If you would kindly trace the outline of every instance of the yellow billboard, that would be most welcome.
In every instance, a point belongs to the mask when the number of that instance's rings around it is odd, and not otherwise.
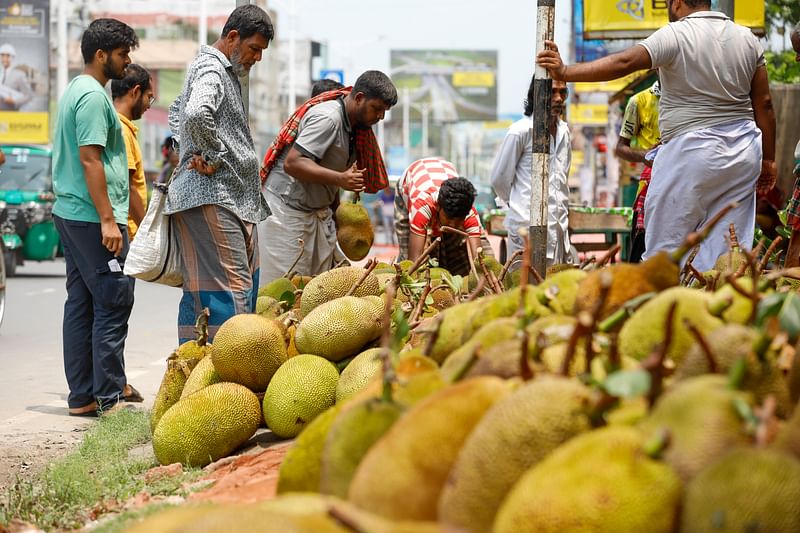
[[[669,0],[584,0],[584,39],[629,39],[644,38],[668,23],[667,7]],[[751,28],[757,33],[763,33],[765,12],[765,2],[757,0],[735,1],[734,18],[736,22]]]
[[[42,112],[0,111],[0,143],[25,143],[46,144],[49,140],[49,131],[48,112]]]
[[[569,107],[569,117],[568,122],[573,125],[594,126],[606,126],[608,123],[608,115],[609,109],[608,104],[571,104]]]

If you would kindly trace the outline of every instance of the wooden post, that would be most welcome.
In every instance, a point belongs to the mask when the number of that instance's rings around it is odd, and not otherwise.
[[[529,236],[531,247],[531,264],[536,272],[546,272],[547,232],[549,181],[550,143],[549,121],[551,105],[552,81],[546,69],[536,65],[533,96],[532,135],[532,167]],[[537,0],[536,53],[544,51],[544,40],[553,40],[554,32],[555,0]]]

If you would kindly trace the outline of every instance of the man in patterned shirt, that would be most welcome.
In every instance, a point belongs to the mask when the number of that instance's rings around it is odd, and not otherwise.
[[[800,143],[799,141],[794,152],[795,160],[799,162],[794,169],[794,175],[796,179],[792,197],[787,208],[787,224],[790,228],[792,232],[787,251],[784,268],[800,266],[800,230]],[[795,27],[790,36],[793,49],[796,54],[796,62],[800,62],[800,21]]]
[[[173,215],[183,264],[184,292],[179,308],[178,323],[180,343],[193,338],[196,316],[205,308],[209,308],[209,342],[223,322],[235,314],[253,312],[257,295],[259,268],[256,224],[267,216],[267,208],[260,193],[259,165],[242,100],[242,89],[239,81],[261,57],[275,33],[268,14],[256,5],[244,5],[235,9],[226,22],[220,38],[211,46],[202,45],[199,54],[189,67],[182,92],[170,107],[169,118],[171,129],[179,147],[180,160],[168,193],[166,213]]]
[[[448,226],[468,233],[467,243],[474,257],[481,243],[482,227],[473,203],[477,194],[475,188],[467,179],[459,177],[453,164],[441,158],[434,157],[416,160],[408,167],[396,185],[395,198],[395,229],[399,245],[399,260],[416,261],[424,250],[428,234],[435,238],[441,235],[444,240],[434,253],[442,267],[454,274],[464,275],[470,271],[467,252],[460,235],[442,232],[441,226]],[[490,247],[485,246],[486,253],[491,253]]]

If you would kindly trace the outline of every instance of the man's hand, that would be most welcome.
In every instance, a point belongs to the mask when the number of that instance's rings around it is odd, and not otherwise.
[[[566,81],[565,77],[567,68],[563,62],[555,42],[546,40],[545,43],[546,49],[539,53],[536,61],[538,65],[548,70],[549,73],[552,79],[560,81]]]
[[[187,169],[193,169],[202,174],[208,176],[213,175],[218,169],[212,165],[205,160],[202,155],[198,154],[194,154],[187,165]]]
[[[341,174],[339,182],[339,187],[343,189],[355,192],[362,192],[364,189],[364,181],[363,176],[367,169],[358,169],[355,162],[350,168]]]
[[[123,237],[115,221],[101,222],[101,228],[102,242],[103,246],[116,256],[122,251],[123,245]]]
[[[5,97],[3,100],[4,103],[10,106],[14,106],[16,103],[16,101],[11,97]]]
[[[769,192],[774,186],[776,182],[777,172],[777,167],[775,161],[767,160],[762,160],[761,173],[756,184],[757,192],[763,194]]]

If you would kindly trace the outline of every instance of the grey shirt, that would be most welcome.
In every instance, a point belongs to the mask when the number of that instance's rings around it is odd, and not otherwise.
[[[170,107],[169,114],[170,127],[179,144],[180,161],[169,189],[166,213],[171,214],[204,205],[218,205],[229,210],[244,222],[257,223],[268,215],[266,203],[260,193],[259,165],[242,100],[240,83],[225,55],[214,47],[202,45],[198,56],[189,67],[182,92]],[[210,162],[220,164],[218,169],[211,177],[186,168],[194,153],[200,153]]]
[[[691,14],[658,30],[640,44],[649,52],[653,67],[658,67],[662,93],[659,109],[659,127],[663,142],[684,133],[741,120],[754,120],[750,95],[753,78],[758,67],[765,65],[763,50],[757,39],[748,28],[734,23],[722,13],[705,11]]]
[[[301,153],[327,169],[343,172],[349,168],[356,159],[355,148],[352,129],[341,98],[320,103],[310,108],[300,121],[294,147]],[[339,187],[300,181],[289,175],[284,169],[284,162],[290,148],[287,148],[277,160],[266,182],[268,190],[281,197],[288,206],[298,210],[311,211],[328,207],[333,203]]]

